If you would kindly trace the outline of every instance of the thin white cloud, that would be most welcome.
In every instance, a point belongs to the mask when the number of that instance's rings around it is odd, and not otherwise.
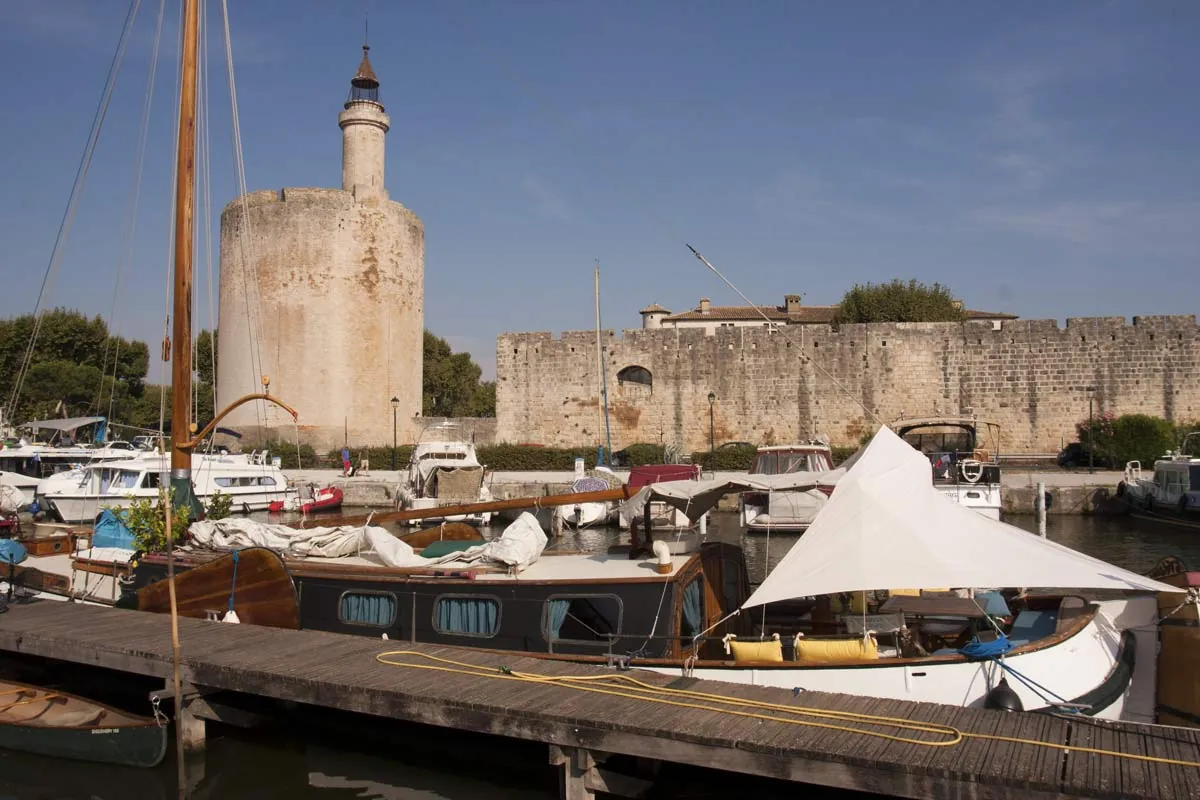
[[[985,207],[971,213],[969,217],[983,226],[1050,240],[1100,253],[1134,253],[1176,256],[1193,255],[1200,247],[1200,202],[1156,203],[1141,201],[1081,201],[1075,200],[1042,205]]]
[[[521,180],[520,187],[529,197],[538,211],[546,216],[563,221],[571,220],[571,215],[568,203],[563,195],[539,177],[530,173]]]

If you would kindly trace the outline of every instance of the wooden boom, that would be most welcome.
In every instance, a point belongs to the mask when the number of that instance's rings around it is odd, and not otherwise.
[[[593,502],[626,501],[637,492],[626,485],[619,488],[597,491],[501,500],[413,509],[350,517],[310,519],[292,523],[292,527],[301,528],[367,524],[368,520],[374,523],[415,520],[434,517],[447,517],[486,512],[562,506]]]

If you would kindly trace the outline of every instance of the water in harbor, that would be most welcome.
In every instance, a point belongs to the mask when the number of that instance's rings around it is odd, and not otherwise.
[[[286,725],[266,730],[241,731],[210,724],[210,741],[201,772],[192,768],[190,798],[329,800],[356,798],[443,800],[482,798],[543,800],[557,795],[543,745],[314,711],[291,714]],[[0,800],[153,800],[177,797],[174,765],[171,759],[155,770],[141,770],[45,759],[0,750]],[[1050,539],[1137,572],[1145,572],[1164,556],[1177,555],[1190,565],[1200,564],[1200,537],[1195,530],[1147,524],[1129,518],[1050,517],[1047,532]],[[669,767],[657,783],[653,797],[696,800],[751,794],[760,798],[793,797],[799,792],[792,784]],[[743,544],[752,580],[757,584],[799,538],[788,534],[742,536],[734,513],[722,513],[709,525],[709,537]],[[594,529],[567,533],[555,546],[564,549],[601,550],[622,539],[620,531]],[[144,713],[145,687],[126,687],[121,697],[109,697]],[[1014,517],[1009,522],[1033,530],[1033,517]],[[864,795],[822,791],[822,795],[847,799]],[[86,693],[98,694],[93,684]]]

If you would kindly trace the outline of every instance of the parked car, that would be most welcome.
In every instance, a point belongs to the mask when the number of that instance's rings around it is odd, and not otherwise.
[[[1067,468],[1076,468],[1092,466],[1108,469],[1113,467],[1111,459],[1097,452],[1089,461],[1089,451],[1085,444],[1080,442],[1071,442],[1058,454],[1057,462],[1060,467]]]

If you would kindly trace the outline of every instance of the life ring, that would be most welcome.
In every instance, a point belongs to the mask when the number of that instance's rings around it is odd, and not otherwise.
[[[1127,485],[1125,481],[1118,482],[1116,489],[1116,497],[1121,498],[1125,497],[1127,490]]]
[[[981,462],[970,459],[960,462],[960,472],[963,478],[967,483],[974,484],[980,481],[984,472],[984,466]],[[975,467],[974,475],[970,470]]]

